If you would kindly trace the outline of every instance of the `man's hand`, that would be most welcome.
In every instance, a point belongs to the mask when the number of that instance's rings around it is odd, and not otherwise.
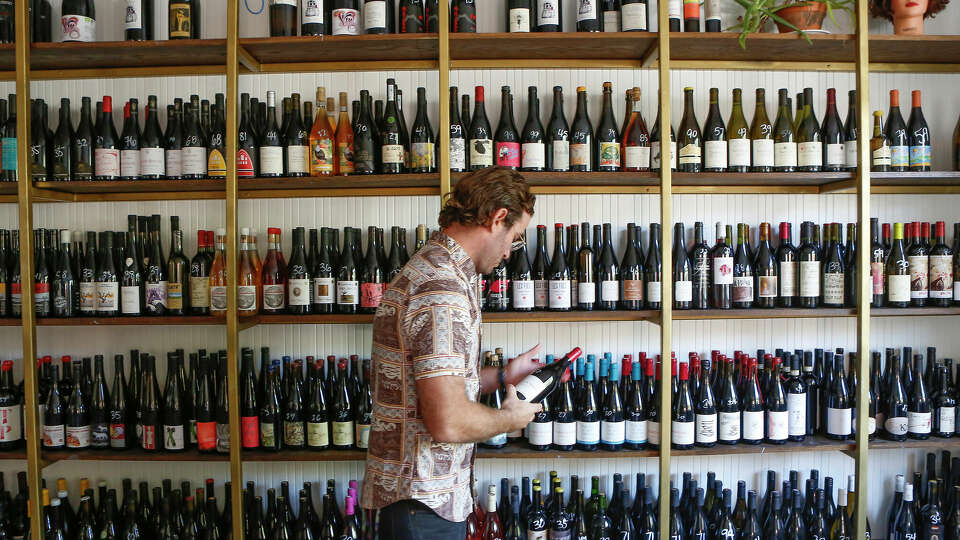
[[[537,403],[527,403],[519,400],[515,386],[509,383],[506,387],[506,395],[504,400],[501,405],[501,411],[506,417],[509,426],[506,432],[519,431],[526,427],[533,419],[535,414],[541,412],[542,408],[541,404]],[[538,346],[530,350],[538,349]]]
[[[514,385],[518,384],[521,380],[541,366],[533,360],[540,351],[542,345],[538,344],[536,346],[518,356],[508,363],[504,371],[504,375],[506,383]]]

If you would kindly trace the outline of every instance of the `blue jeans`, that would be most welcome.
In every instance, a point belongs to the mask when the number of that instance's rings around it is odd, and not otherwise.
[[[379,540],[464,540],[466,533],[466,522],[451,522],[439,516],[424,504],[413,500],[403,500],[392,504],[380,510],[379,515]]]

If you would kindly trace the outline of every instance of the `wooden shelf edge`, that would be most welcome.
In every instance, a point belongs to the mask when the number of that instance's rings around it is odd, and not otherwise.
[[[724,310],[720,309],[698,310],[682,310],[674,309],[672,315],[673,320],[719,320],[742,319],[763,319],[774,318],[778,319],[795,318],[821,318],[854,317],[856,313],[853,308],[816,308],[812,309],[794,308],[775,308],[769,309],[754,308],[750,309],[736,309]]]
[[[182,326],[189,325],[220,326],[225,324],[226,318],[207,316],[164,316],[162,317],[104,317],[44,318],[37,319],[37,326],[61,327],[118,326],[133,326],[156,325]]]
[[[177,453],[166,452],[148,453],[135,449],[119,452],[106,449],[104,450],[91,450],[73,451],[69,450],[49,451],[41,450],[41,459],[47,466],[63,462],[83,461],[124,462],[158,462],[162,463],[177,462],[216,462],[229,463],[229,454],[202,454],[194,450]]]

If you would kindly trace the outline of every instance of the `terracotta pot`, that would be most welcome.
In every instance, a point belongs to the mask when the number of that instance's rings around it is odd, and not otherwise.
[[[825,3],[812,1],[805,5],[786,7],[776,12],[778,16],[788,21],[801,30],[820,30],[827,11]],[[777,23],[778,28],[780,33],[789,33],[795,31],[787,26]]]

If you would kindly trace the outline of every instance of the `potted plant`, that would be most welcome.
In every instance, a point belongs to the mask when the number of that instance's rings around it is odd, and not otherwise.
[[[741,47],[746,48],[746,39],[749,34],[762,31],[766,21],[771,20],[776,23],[780,32],[784,33],[794,31],[798,32],[809,42],[806,30],[820,30],[824,19],[828,16],[835,22],[834,11],[839,10],[847,12],[853,15],[853,8],[855,0],[734,0],[745,9],[739,23],[733,28],[740,28],[739,40]]]

